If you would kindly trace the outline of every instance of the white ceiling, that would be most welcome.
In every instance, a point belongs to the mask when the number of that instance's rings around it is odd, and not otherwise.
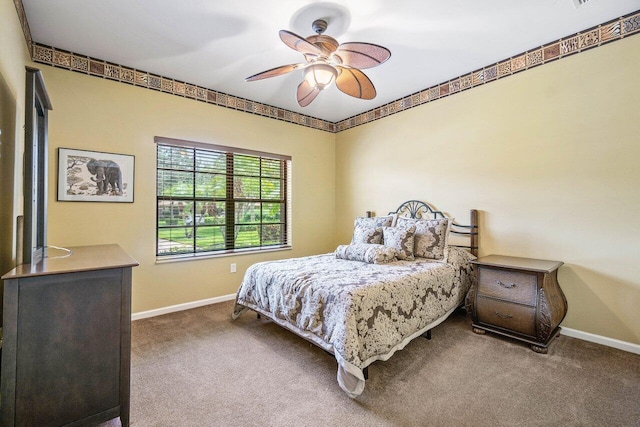
[[[591,0],[577,8],[572,0],[337,0],[333,2],[294,0],[83,0],[23,0],[33,40],[39,43],[123,65],[326,120],[336,122],[528,50],[640,9],[640,0]],[[377,89],[377,97],[371,101],[356,99],[342,93],[334,86],[325,90],[306,108],[299,107],[295,98],[296,89],[303,77],[301,69],[280,77],[245,83],[244,77],[281,65],[302,62],[302,55],[284,45],[277,34],[282,28],[305,37],[312,35],[311,22],[318,18],[329,18],[327,33],[341,42],[356,41],[375,43],[389,48],[393,55],[386,63],[365,71]]]

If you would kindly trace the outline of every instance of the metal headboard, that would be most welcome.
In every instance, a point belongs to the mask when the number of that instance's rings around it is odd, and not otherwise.
[[[417,219],[429,219],[448,218],[442,211],[436,210],[427,204],[423,202],[415,200],[410,200],[401,204],[395,211],[389,212],[389,214],[396,214],[400,216]],[[469,245],[451,245],[453,246],[465,248],[469,249],[472,254],[478,256],[479,237],[478,220],[478,211],[473,208],[470,212],[470,225],[457,224],[454,220],[451,224],[450,234],[451,233],[468,237],[470,242]]]

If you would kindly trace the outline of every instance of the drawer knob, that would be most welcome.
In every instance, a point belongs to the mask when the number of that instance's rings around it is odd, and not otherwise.
[[[502,319],[509,319],[513,317],[512,315],[508,314],[502,314],[497,311],[495,311],[495,315],[501,318]]]
[[[517,285],[516,284],[512,282],[513,283],[503,283],[502,281],[498,280],[497,279],[496,283],[501,286],[505,288],[513,288]]]

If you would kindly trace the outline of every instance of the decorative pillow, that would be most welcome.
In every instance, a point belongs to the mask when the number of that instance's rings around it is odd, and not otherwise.
[[[390,216],[374,217],[369,218],[365,217],[356,217],[354,221],[354,228],[359,226],[369,228],[384,227],[393,225],[394,215],[388,215]]]
[[[415,219],[399,217],[397,223],[397,228],[404,228],[415,227],[415,239],[414,256],[419,257],[447,261],[448,244],[447,244],[450,226],[453,221],[453,218],[423,219]]]
[[[383,235],[384,245],[395,249],[396,257],[401,260],[414,260],[414,240],[415,226],[405,228],[389,227],[383,227]]]
[[[369,228],[362,226],[355,226],[354,231],[352,239],[351,244],[365,243],[366,244],[382,244],[382,227],[372,228],[374,227]]]
[[[354,261],[359,261],[369,263],[381,264],[394,261],[396,257],[396,253],[394,249],[380,244],[374,244],[358,243],[360,244],[342,245],[338,246],[335,252],[336,258]]]

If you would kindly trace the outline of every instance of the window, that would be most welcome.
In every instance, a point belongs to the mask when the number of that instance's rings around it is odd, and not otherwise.
[[[156,137],[157,151],[157,256],[200,254],[230,253],[251,250],[262,250],[289,246],[289,228],[290,189],[289,178],[291,157],[214,145],[204,144]]]

